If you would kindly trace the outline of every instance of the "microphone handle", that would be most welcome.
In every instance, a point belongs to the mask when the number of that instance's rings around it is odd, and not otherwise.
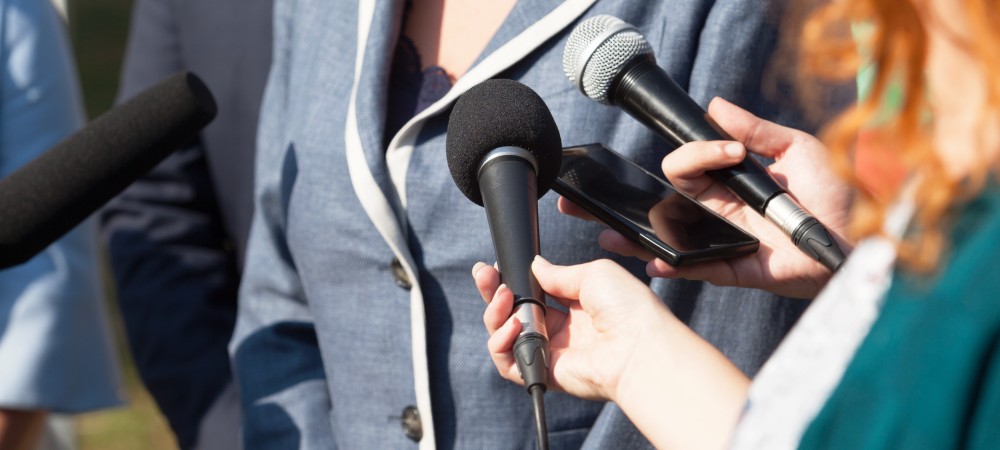
[[[615,103],[639,121],[678,147],[688,142],[703,141],[735,140],[717,125],[713,119],[664,71],[656,65],[652,55],[643,55],[635,59],[619,76],[611,97]],[[786,192],[755,158],[747,157],[738,165],[708,172],[709,176],[725,185],[759,213],[763,215],[768,202],[774,197]]]
[[[612,84],[611,100],[639,121],[678,147],[688,142],[699,141],[735,140],[718,125],[664,70],[657,66],[652,54],[637,56],[625,66]],[[826,229],[787,193],[756,159],[747,156],[741,163],[731,167],[707,172],[713,179],[722,183],[760,214],[779,227],[803,253],[818,261],[832,271],[836,271],[846,258],[836,242]]]
[[[514,345],[514,356],[526,387],[530,393],[532,386],[541,385],[544,390],[547,382],[549,354],[547,331],[545,323],[544,293],[531,270],[531,263],[540,251],[537,204],[537,177],[533,158],[526,150],[514,147],[504,147],[487,154],[480,166],[478,178],[499,267],[503,281],[514,295],[513,315],[517,316],[523,328]]]

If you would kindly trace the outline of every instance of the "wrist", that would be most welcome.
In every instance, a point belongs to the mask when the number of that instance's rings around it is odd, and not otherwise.
[[[671,359],[671,339],[676,333],[675,327],[687,327],[664,307],[660,307],[646,313],[646,323],[637,334],[635,345],[630,351],[630,355],[623,365],[621,371],[614,384],[610,385],[607,394],[608,398],[620,406],[624,403],[628,403],[634,398],[642,398],[643,392],[650,388],[644,382],[651,374],[668,368],[669,364],[662,363]]]
[[[750,380],[723,355],[664,308],[663,317],[659,317],[659,326],[651,328],[637,345],[622,372],[611,398],[624,412],[642,433],[658,448],[722,448],[727,444],[744,406]]]

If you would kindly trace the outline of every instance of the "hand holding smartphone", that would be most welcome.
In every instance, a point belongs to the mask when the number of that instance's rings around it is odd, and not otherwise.
[[[755,253],[759,246],[758,240],[699,203],[674,189],[666,180],[649,172],[601,144],[591,144],[564,149],[561,173],[555,182],[554,190],[615,230],[636,242],[667,263],[677,266]]]

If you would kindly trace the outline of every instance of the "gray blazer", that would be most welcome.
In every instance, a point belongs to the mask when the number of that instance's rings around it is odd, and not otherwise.
[[[761,95],[761,73],[775,43],[774,12],[778,0],[682,0],[666,2],[631,0],[539,0],[518,2],[474,66],[445,97],[407,123],[386,147],[382,144],[389,66],[400,28],[404,0],[280,0],[276,1],[274,59],[262,110],[258,147],[255,212],[240,300],[240,312],[231,348],[245,409],[244,442],[248,448],[534,448],[531,403],[523,389],[501,379],[490,361],[481,317],[484,308],[469,274],[474,262],[495,260],[483,209],[468,201],[455,186],[446,167],[444,149],[446,120],[456,96],[491,77],[514,78],[536,90],[551,109],[566,145],[602,142],[656,171],[667,148],[662,141],[619,110],[594,103],[578,93],[561,72],[562,49],[574,24],[585,17],[608,12],[639,26],[656,50],[659,62],[703,105],[714,95],[723,96],[762,115],[796,125],[801,111],[782,109]],[[657,285],[675,307],[747,371],[756,369],[803,307],[754,291],[702,287],[699,283],[662,282]],[[546,405],[552,448],[641,448],[649,446],[615,407],[550,392]],[[601,226],[558,214],[552,192],[539,201],[542,253],[557,263],[576,263],[608,256],[595,245]],[[634,259],[621,262],[640,277],[644,266]]]

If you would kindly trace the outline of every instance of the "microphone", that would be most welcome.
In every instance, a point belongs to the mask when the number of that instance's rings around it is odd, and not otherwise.
[[[216,116],[216,104],[209,90],[196,75],[182,71],[110,110],[51,149],[0,181],[0,270],[25,262],[71,229],[134,181],[146,173],[173,151],[190,140]]]
[[[515,81],[497,79],[485,81],[466,92],[457,101],[449,119],[446,141],[446,150],[449,169],[457,186],[470,200],[485,207],[501,276],[514,295],[513,313],[523,326],[514,344],[513,353],[525,386],[534,398],[536,422],[539,428],[539,448],[547,448],[542,397],[546,387],[549,362],[548,338],[545,322],[544,293],[531,271],[531,263],[540,250],[538,226],[537,199],[546,193],[555,181],[561,167],[561,138],[556,124],[543,100],[531,89]]]
[[[611,15],[598,15],[581,22],[570,35],[564,51],[563,68],[568,78],[588,97],[600,103],[618,106],[676,146],[695,141],[733,140],[655,61],[652,48],[635,27]],[[807,211],[772,178],[760,163],[748,156],[742,163],[726,169],[708,171],[709,175],[726,186],[735,194],[788,235],[799,249],[832,271],[836,271],[846,258],[843,252],[822,224]]]

